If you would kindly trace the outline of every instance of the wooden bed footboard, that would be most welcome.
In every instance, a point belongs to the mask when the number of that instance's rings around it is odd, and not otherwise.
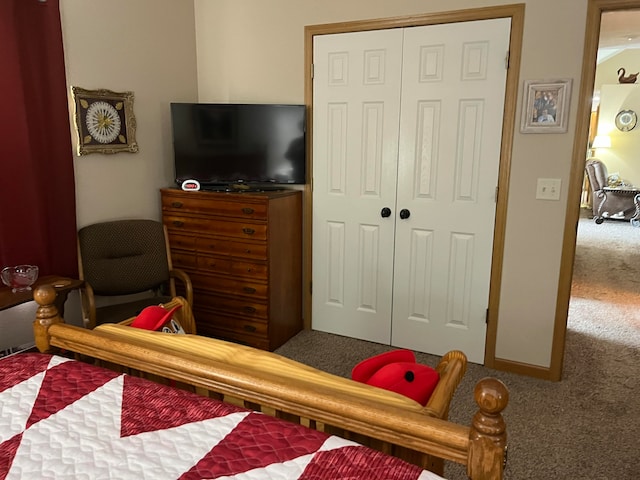
[[[229,398],[238,399],[246,406],[315,428],[341,434],[423,466],[441,465],[435,459],[448,460],[466,465],[467,473],[472,480],[502,480],[506,451],[506,427],[502,414],[508,402],[508,391],[503,383],[493,378],[484,378],[477,385],[473,394],[478,407],[469,427],[445,421],[448,405],[433,406],[443,418],[434,418],[435,413],[400,395],[329,374],[272,353],[196,335],[176,335],[145,331],[121,325],[106,325],[90,330],[64,324],[54,305],[55,293],[52,287],[44,286],[34,291],[34,298],[39,305],[34,324],[37,348],[44,353],[59,349],[124,367],[130,373],[156,376],[193,387],[196,391],[225,400]],[[445,368],[449,361],[460,368],[454,356],[441,364]]]

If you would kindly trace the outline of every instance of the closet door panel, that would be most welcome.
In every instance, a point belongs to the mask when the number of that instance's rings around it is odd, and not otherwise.
[[[314,47],[313,190],[313,307],[312,328],[333,333],[389,344],[391,332],[391,301],[395,218],[380,216],[385,207],[395,211],[400,86],[401,82],[402,32],[396,29],[320,36],[315,39]]]
[[[472,362],[483,363],[496,205],[495,192],[497,188],[506,76],[506,59],[509,43],[510,19],[494,20],[405,28],[398,170],[398,211],[405,209],[411,213],[407,219],[397,219],[394,285],[392,345],[442,355],[452,349],[462,349]],[[432,253],[431,262],[415,267],[423,259],[418,250],[409,247],[422,232],[430,232]],[[430,276],[430,281],[416,282],[410,271]],[[417,316],[415,310],[416,299],[429,308]]]
[[[441,117],[441,102],[436,100],[429,101],[419,101],[416,106],[417,114],[417,118],[415,128],[415,142],[416,148],[414,177],[408,187],[414,190],[414,195],[421,198],[434,199],[436,192],[437,168],[438,143],[439,139],[439,129]]]

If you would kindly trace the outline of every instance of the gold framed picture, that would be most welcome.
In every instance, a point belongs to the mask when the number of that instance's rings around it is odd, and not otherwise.
[[[134,93],[130,92],[115,92],[107,89],[89,90],[78,87],[72,87],[72,92],[75,108],[74,120],[78,139],[78,155],[84,155],[94,153],[112,154],[123,152],[134,153],[138,151],[138,145],[135,138],[136,122],[133,110]]]

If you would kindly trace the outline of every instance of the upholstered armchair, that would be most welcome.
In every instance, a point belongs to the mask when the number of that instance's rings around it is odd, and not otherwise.
[[[167,230],[161,222],[144,219],[135,219],[97,223],[81,228],[78,233],[78,245],[80,278],[85,281],[81,294],[82,308],[86,326],[90,328],[103,323],[116,323],[135,316],[146,306],[168,302],[179,294],[185,297],[190,306],[193,302],[193,290],[191,280],[183,270],[172,268]],[[176,291],[175,279],[180,281],[180,290]]]
[[[606,165],[602,161],[595,159],[587,161],[586,170],[592,192],[592,208],[594,219],[597,224],[601,224],[605,219],[632,220],[636,220],[636,205],[633,199],[640,193],[640,189],[630,186],[609,186],[609,176]]]

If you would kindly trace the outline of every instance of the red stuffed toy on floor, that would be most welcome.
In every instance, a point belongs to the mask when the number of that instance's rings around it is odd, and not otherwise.
[[[352,369],[352,379],[356,381],[388,390],[409,397],[425,407],[439,380],[439,373],[431,367],[417,363],[413,351],[402,349],[383,353],[360,362]]]

